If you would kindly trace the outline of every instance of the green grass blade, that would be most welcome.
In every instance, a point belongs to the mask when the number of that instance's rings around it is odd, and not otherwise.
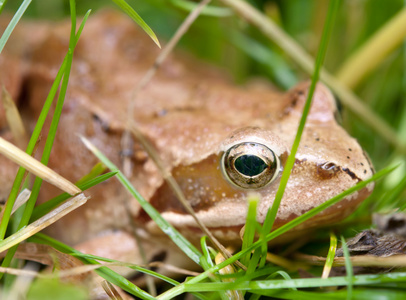
[[[406,187],[406,176],[401,180],[400,180],[398,184],[390,190],[385,193],[378,202],[374,204],[374,208],[373,211],[381,212],[385,212],[390,211],[396,208],[399,208],[400,212],[406,209],[406,203],[404,202],[404,198],[400,195],[405,191]]]
[[[129,16],[146,32],[159,48],[161,48],[159,41],[155,34],[152,30],[146,23],[136,12],[126,1],[122,0],[111,0],[118,6]]]
[[[28,7],[32,0],[24,0],[10,22],[0,39],[0,55],[2,51],[9,38],[15,27]],[[0,13],[3,8],[4,4],[5,3],[0,3]]]
[[[257,295],[272,296],[279,299],[290,299],[297,300],[295,299],[308,300],[340,300],[345,299],[346,295],[346,290],[327,291],[315,292],[300,291],[282,290],[277,291],[271,290],[256,290]],[[396,300],[403,299],[405,294],[405,290],[400,290],[378,289],[375,287],[367,289],[363,288],[358,288],[354,289],[353,294],[353,299],[357,299],[380,300],[384,299],[387,300]]]
[[[26,153],[31,155],[35,147],[37,141],[41,133],[44,123],[57,91],[65,69],[66,67],[66,57],[62,64],[54,81],[49,94],[45,102],[33,132],[26,150]],[[3,218],[0,225],[0,240],[4,239],[5,234],[7,229],[10,218],[11,212],[18,194],[22,181],[24,177],[25,169],[20,167],[15,178],[12,188],[5,207],[4,211]]]
[[[190,258],[198,264],[200,263],[200,257],[203,255],[187,240],[170,224],[162,217],[156,209],[139,194],[129,181],[115,165],[86,139],[83,137],[81,137],[82,141],[95,156],[100,160],[112,171],[117,172],[117,178],[126,189],[134,196],[145,211],[156,223],[161,229],[164,233],[168,235],[177,246]]]
[[[56,133],[56,131],[62,111],[64,101],[68,84],[71,67],[73,56],[73,52],[78,40],[79,35],[75,35],[76,23],[75,0],[70,0],[71,14],[71,20],[72,24],[71,29],[71,33],[69,43],[69,48],[66,61],[66,66],[64,70],[61,87],[57,103],[45,145],[41,160],[44,165],[47,165]],[[31,193],[31,195],[26,204],[20,221],[18,227],[18,231],[29,223],[42,183],[42,179],[36,176]],[[2,263],[2,267],[8,267],[17,249],[17,246],[10,248],[5,257]],[[0,274],[1,279],[2,274]]]
[[[307,116],[309,112],[313,95],[319,76],[320,71],[327,49],[328,42],[331,35],[332,30],[336,14],[337,14],[339,1],[337,0],[332,0],[330,3],[327,15],[319,49],[316,60],[315,69],[305,105],[303,109],[303,113],[300,122],[291,151],[284,168],[279,187],[274,200],[272,207],[268,212],[263,227],[263,231],[265,234],[271,231],[278,210],[292,169],[295,162],[295,157],[305,125]]]
[[[42,156],[41,161],[44,165],[48,164],[52,148],[55,138],[60,118],[62,111],[68,84],[71,68],[73,56],[73,52],[77,42],[77,38],[75,34],[76,28],[76,14],[75,9],[76,5],[74,0],[70,0],[71,12],[71,33],[70,37],[68,54],[67,63],[63,77],[60,91],[56,106],[47,137]],[[36,202],[43,179],[36,177],[32,190],[30,198],[27,202],[20,224],[19,229],[20,229],[28,224]]]
[[[222,282],[200,283],[192,283],[189,281],[184,284],[184,292],[203,292],[238,289],[246,291],[273,290],[297,288],[315,288],[333,286],[346,286],[348,282],[348,278],[344,276],[339,277],[331,277],[326,279],[316,278],[305,278],[285,280],[267,280],[249,281],[229,283]],[[375,285],[378,283],[387,283],[404,282],[406,279],[406,272],[398,272],[400,273],[365,275],[358,275],[354,277],[356,279],[353,284],[358,286],[363,285]]]
[[[84,176],[74,184],[78,185],[77,186],[82,184],[95,178],[98,176],[99,176],[104,172],[106,171],[106,167],[101,163],[99,162],[93,167],[89,173]]]
[[[349,252],[348,247],[345,240],[343,236],[341,236],[342,245],[345,261],[345,267],[347,275],[347,292],[346,299],[348,300],[352,299],[353,286],[354,278],[352,265]]]
[[[327,278],[329,274],[333,264],[337,247],[337,238],[332,231],[330,234],[330,245],[329,250],[327,255],[325,264],[323,269],[322,278]]]
[[[337,0],[332,0],[330,3],[320,44],[315,64],[315,68],[308,94],[300,121],[292,147],[291,152],[284,167],[278,190],[277,190],[272,207],[268,211],[263,226],[262,237],[271,231],[281,202],[293,167],[295,162],[295,158],[300,142],[308,114],[309,113],[315,88],[318,81],[320,72],[325,56],[329,39],[331,35],[332,30],[336,14],[337,14],[339,1]],[[265,265],[266,261],[265,245],[263,245],[263,253],[260,265],[262,267]]]
[[[210,252],[209,248],[207,244],[207,237],[205,236],[204,235],[201,239],[201,247],[203,254],[203,255],[200,261],[201,265],[204,270],[209,269],[209,268],[214,266],[214,264],[211,258]]]
[[[258,223],[256,220],[257,210],[257,206],[260,200],[260,198],[258,194],[252,194],[250,195],[249,195],[247,200],[248,204],[248,209],[245,227],[244,228],[244,233],[242,245],[242,250],[246,249],[247,247],[253,243],[255,236],[256,230],[258,227]],[[250,259],[250,255],[248,253],[248,255],[244,257],[241,259],[241,263],[246,266],[249,264]]]

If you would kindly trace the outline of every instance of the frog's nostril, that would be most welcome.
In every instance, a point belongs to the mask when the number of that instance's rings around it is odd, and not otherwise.
[[[280,166],[280,161],[273,151],[263,144],[250,142],[243,142],[230,147],[224,154],[221,161],[221,167],[224,175],[227,180],[234,185],[240,188],[247,189],[259,189],[271,183],[276,177],[279,172]]]
[[[331,178],[332,177],[338,172],[340,168],[333,162],[325,162],[317,165],[317,171],[319,175],[320,176],[325,179]]]

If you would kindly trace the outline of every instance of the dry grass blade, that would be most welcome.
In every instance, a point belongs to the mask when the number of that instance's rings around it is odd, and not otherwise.
[[[41,274],[36,271],[23,269],[10,268],[0,267],[0,272],[5,274],[9,274],[19,276],[40,277],[41,277]]]
[[[280,266],[290,271],[296,271],[299,269],[305,269],[305,266],[296,262],[290,260],[282,256],[278,255],[268,252],[266,256],[266,260],[269,262],[270,262],[275,265]]]
[[[24,189],[18,196],[13,206],[11,214],[12,214],[20,207],[25,203],[27,202],[31,194],[31,191],[27,189]],[[4,210],[2,210],[0,214],[0,222],[2,221]]]
[[[244,299],[244,296],[242,291],[236,290],[229,290],[225,291],[225,296],[229,299],[236,300],[240,300]],[[222,269],[218,270],[221,275],[228,275],[235,274],[236,272],[232,265],[228,265]],[[218,253],[215,258],[215,264],[219,264],[225,261],[225,260],[224,256],[220,253]],[[224,282],[233,282],[236,280],[233,278],[226,278],[221,280]]]
[[[152,262],[148,264],[148,267],[154,267],[164,269],[170,272],[179,274],[187,276],[198,276],[200,273],[177,267],[176,266],[161,262],[157,261],[158,262]]]
[[[350,256],[352,266],[365,267],[392,268],[394,267],[401,268],[406,267],[406,255],[395,255],[388,257],[380,257],[369,255]],[[324,265],[326,258],[322,257],[302,254],[299,254],[294,257],[304,262],[315,265]],[[333,265],[334,267],[345,266],[345,257],[335,257]]]
[[[58,220],[64,216],[82,205],[86,202],[88,198],[82,193],[64,203],[46,215],[37,220],[4,240],[0,242],[0,253],[19,243],[25,240]]]
[[[20,207],[25,203],[26,203],[31,195],[31,191],[29,189],[25,189],[21,191],[17,198],[15,202],[12,210],[12,214]]]
[[[72,195],[80,193],[81,191],[78,187],[58,174],[54,171],[32,157],[9,142],[0,137],[0,153],[37,176],[66,192]]]
[[[48,245],[29,242],[24,242],[26,243],[21,243],[18,247],[14,257],[18,259],[37,262],[43,265],[49,266],[56,269],[61,270],[70,270],[74,268],[74,267],[83,266],[83,262],[77,258],[68,254],[59,251]],[[0,258],[5,258],[6,252],[0,253]]]
[[[0,272],[5,274],[9,274],[19,276],[29,276],[33,277],[49,279],[51,278],[55,278],[55,273],[40,273],[35,271],[6,267],[0,267]],[[61,271],[58,271],[57,276],[60,279],[84,274],[96,270],[104,265],[81,265],[83,266],[73,267],[73,268]],[[110,266],[114,266],[112,263]]]
[[[3,85],[2,90],[2,103],[4,107],[7,121],[8,124],[17,144],[20,148],[24,148],[27,144],[28,139],[27,134],[20,115],[18,110],[11,96]]]
[[[119,293],[113,285],[109,282],[105,280],[101,283],[103,289],[110,298],[110,299],[121,300],[123,299],[120,295]]]
[[[27,189],[24,189],[18,196],[13,206],[12,210],[11,215],[28,200],[31,194],[31,191]],[[1,222],[3,217],[4,211],[4,209],[3,209],[0,214],[0,222]]]
[[[341,83],[350,88],[353,88],[358,85],[361,80],[381,63],[388,55],[392,51],[402,43],[406,35],[406,8],[404,8],[386,24],[380,28],[378,32],[372,36],[372,38],[364,43],[362,47],[355,52],[341,67],[339,71],[336,73],[336,77]]]

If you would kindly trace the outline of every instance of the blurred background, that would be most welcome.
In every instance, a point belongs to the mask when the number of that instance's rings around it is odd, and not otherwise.
[[[247,23],[242,17],[223,5],[221,1],[213,1],[207,11],[195,22],[178,47],[205,61],[222,68],[238,84],[245,84],[253,79],[263,78],[276,88],[282,90],[290,89],[297,82],[311,78],[279,46],[268,39],[256,28]],[[385,25],[404,9],[404,1],[347,0],[341,2],[325,61],[325,68],[332,74],[337,74],[355,51],[361,47]],[[406,92],[406,45],[401,43],[377,65],[379,66],[351,87],[361,100],[387,122],[397,133],[400,140],[406,142],[406,107],[404,99]],[[291,0],[287,1],[249,0],[248,2],[275,22],[310,54],[316,56],[329,2],[324,0]],[[128,2],[155,32],[161,42],[169,39],[187,15],[190,8],[199,1],[172,0],[128,0]],[[365,124],[359,117],[343,107],[341,120],[344,127],[358,140],[369,155],[378,170],[394,163],[404,161],[405,151],[394,147]],[[364,205],[358,213],[364,216],[371,210],[386,210],[400,207],[405,209],[405,169],[404,164],[379,184],[373,196]],[[69,0],[37,0],[32,2],[24,17],[42,19],[59,20],[69,16]],[[82,0],[77,2],[78,13],[83,14],[89,9],[96,10],[108,7],[118,9],[111,0]],[[22,1],[10,1],[5,8],[14,12]],[[389,33],[398,37],[406,33],[400,31]]]

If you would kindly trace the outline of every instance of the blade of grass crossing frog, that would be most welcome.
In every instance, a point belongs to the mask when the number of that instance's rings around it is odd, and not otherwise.
[[[354,279],[352,263],[351,262],[349,250],[345,240],[343,236],[341,236],[341,239],[342,245],[345,261],[345,266],[347,277],[346,275],[347,281],[347,292],[346,299],[348,300],[353,299],[352,295]]]
[[[1,53],[11,34],[27,8],[28,7],[32,0],[25,0],[19,7],[19,8],[8,25],[1,38],[0,39],[0,53]],[[0,14],[5,4],[6,3],[0,3]]]
[[[68,55],[66,55],[64,59],[52,85],[37,122],[32,134],[26,150],[26,153],[30,155],[32,154],[36,146],[37,141],[41,133],[43,126],[56,94],[63,75],[65,71],[67,64]],[[0,240],[4,239],[5,234],[7,229],[10,218],[11,211],[17,197],[22,182],[24,178],[25,170],[24,168],[20,167],[15,178],[13,185],[4,210],[2,222],[0,224]],[[84,17],[81,25],[76,35],[75,44],[76,45],[82,31],[85,23],[89,15],[90,11],[89,10]]]
[[[260,12],[246,1],[240,0],[220,0],[225,4],[233,8],[234,11],[256,27],[267,37],[271,40],[277,43],[280,48],[289,56],[304,70],[310,74],[313,70],[313,58],[291,37],[282,30],[266,15]],[[406,146],[393,129],[384,119],[374,112],[367,106],[363,104],[361,100],[351,91],[345,87],[329,73],[323,69],[322,77],[323,81],[330,86],[334,93],[340,98],[342,103],[359,117],[366,124],[375,131],[388,142],[397,147],[399,152],[406,153]]]
[[[186,255],[198,264],[200,263],[200,257],[203,255],[188,241],[171,225],[167,222],[151,204],[144,199],[132,185],[129,181],[113,163],[106,157],[92,144],[86,138],[82,137],[81,138],[82,141],[91,152],[100,160],[111,170],[117,172],[117,177],[126,189],[135,197],[142,207],[161,229],[165,233],[171,238]]]
[[[46,142],[41,161],[43,164],[47,165],[52,146],[63,105],[64,99],[66,92],[69,78],[73,55],[73,52],[79,38],[84,25],[90,12],[86,14],[79,29],[78,34],[76,34],[76,23],[75,0],[70,0],[71,16],[71,22],[72,22],[68,53],[66,57],[66,66],[64,70],[63,75],[60,92]],[[36,202],[42,182],[42,178],[36,177],[32,190],[30,198],[27,202],[18,226],[18,230],[24,227],[28,224]],[[17,246],[10,248],[5,257],[2,263],[1,267],[8,267],[17,249]],[[14,206],[15,199],[11,202]],[[4,228],[4,231],[7,227],[7,223]],[[1,278],[3,274],[0,274],[0,280]],[[22,183],[20,182],[18,186]],[[4,215],[3,220],[4,222]]]
[[[326,259],[321,278],[328,278],[329,276],[330,271],[331,271],[334,260],[335,255],[337,246],[337,238],[333,232],[330,232],[330,245],[329,250]]]
[[[70,197],[72,197],[67,193],[63,193],[54,198],[51,199],[35,207],[31,216],[30,221],[33,221],[44,215],[54,208],[59,205]],[[117,172],[111,172],[104,174],[92,179],[91,179],[79,184],[77,184],[78,188],[84,191],[98,184],[107,180],[117,174]]]
[[[126,1],[122,0],[111,0],[118,6],[129,16],[145,31],[159,48],[161,48],[159,41],[155,34],[152,30],[138,14]]]
[[[394,170],[398,166],[390,166],[376,173],[370,178],[357,184],[351,188],[343,192],[315,208],[314,208],[302,215],[272,232],[265,237],[261,237],[260,240],[254,243],[247,248],[235,254],[230,258],[219,264],[212,267],[196,277],[189,280],[188,283],[196,283],[205,279],[211,274],[216,272],[225,266],[234,262],[253,250],[259,247],[264,243],[263,239],[267,242],[288,231],[319,213],[329,207],[337,203],[349,195],[365,187],[372,182],[380,179]],[[182,284],[162,294],[157,299],[169,299],[184,292],[185,288]],[[406,274],[405,272],[402,278],[406,279]]]
[[[339,6],[339,0],[332,0],[329,5],[324,28],[315,64],[315,68],[308,94],[296,135],[291,151],[283,171],[279,187],[276,194],[274,202],[271,208],[268,212],[263,227],[263,231],[262,235],[265,235],[271,231],[286,187],[289,178],[295,161],[295,156],[299,146],[300,141],[311,105],[312,99],[318,79],[319,79],[320,69],[323,63],[327,48],[328,43],[332,30],[336,14],[337,14]],[[265,264],[265,253],[262,254],[261,267]]]

